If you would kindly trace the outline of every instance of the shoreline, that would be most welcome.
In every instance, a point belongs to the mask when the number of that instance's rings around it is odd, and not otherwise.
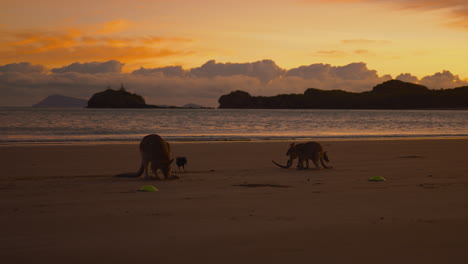
[[[360,137],[314,137],[283,139],[250,139],[240,140],[236,139],[230,140],[176,140],[166,139],[166,141],[172,144],[187,144],[202,143],[206,144],[213,143],[231,143],[254,142],[264,143],[271,142],[303,142],[310,141],[325,142],[368,141],[397,141],[404,140],[402,141],[421,140],[468,140],[468,136],[448,135],[446,136],[390,136]],[[73,146],[86,145],[84,146],[94,145],[98,146],[103,145],[124,145],[139,144],[140,140],[122,141],[114,141],[110,140],[108,141],[66,141],[36,142],[0,142],[0,147],[31,146]]]

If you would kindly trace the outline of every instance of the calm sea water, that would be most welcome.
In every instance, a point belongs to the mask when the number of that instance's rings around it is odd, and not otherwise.
[[[107,142],[139,141],[145,134],[156,133],[171,141],[217,141],[298,139],[296,140],[338,138],[435,137],[468,137],[468,111],[434,110],[229,110],[213,109],[199,110],[177,109],[49,109],[23,108],[0,108],[0,144],[35,143]]]

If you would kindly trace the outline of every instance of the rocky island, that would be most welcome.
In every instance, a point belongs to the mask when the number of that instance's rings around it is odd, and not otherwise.
[[[212,107],[206,107],[194,104],[187,104],[182,107],[163,105],[165,106],[158,105],[154,105],[146,104],[145,99],[140,95],[126,91],[122,84],[120,90],[114,90],[109,87],[104,91],[96,93],[88,100],[87,104],[87,108],[154,108],[177,109],[212,109]]]
[[[147,105],[143,97],[137,94],[126,91],[123,86],[118,90],[114,90],[109,88],[105,91],[94,94],[88,101],[87,108],[157,108],[157,106],[151,105]]]

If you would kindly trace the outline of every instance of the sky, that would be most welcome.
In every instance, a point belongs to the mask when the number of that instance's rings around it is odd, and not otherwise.
[[[97,1],[37,0],[1,0],[0,5],[0,106],[30,106],[52,93],[86,99],[109,86],[117,89],[123,83],[127,90],[143,95],[148,103],[172,105],[195,103],[216,107],[218,97],[238,88],[254,95],[273,95],[281,93],[301,93],[311,87],[325,90],[338,89],[359,92],[371,90],[373,86],[392,78],[423,84],[433,89],[450,88],[468,85],[468,0],[458,0],[239,0],[235,1],[219,0],[103,0]]]

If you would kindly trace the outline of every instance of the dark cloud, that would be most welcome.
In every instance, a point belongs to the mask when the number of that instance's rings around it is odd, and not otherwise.
[[[122,83],[129,91],[138,93],[145,97],[146,101],[151,104],[174,105],[183,105],[187,103],[193,103],[216,107],[218,98],[222,95],[235,90],[243,90],[255,95],[269,96],[278,94],[293,93],[302,93],[308,88],[316,88],[326,90],[337,89],[358,92],[370,90],[376,85],[390,79],[389,75],[379,76],[375,70],[368,69],[366,63],[353,63],[342,66],[334,66],[327,64],[313,64],[288,70],[279,68],[273,61],[266,60],[252,63],[217,63],[211,61],[197,68],[186,70],[179,66],[174,66],[150,69],[143,68],[132,73],[123,73],[119,70],[123,64],[117,61],[113,61],[101,63],[77,63],[63,67],[61,71],[45,72],[42,65],[18,64],[0,66],[0,106],[29,106],[52,94],[60,94],[88,100],[95,93],[103,90],[110,86],[118,89]],[[431,88],[449,88],[468,84],[457,76],[447,71],[443,71],[423,78],[418,82]],[[418,80],[410,74],[401,74],[396,78],[408,81]],[[7,71],[3,69],[16,69]]]
[[[366,64],[364,63],[351,63],[351,64],[340,67],[332,67],[331,69],[331,73],[336,76],[342,79],[347,80],[358,80],[375,79],[379,78],[376,71],[374,70],[370,70],[368,69]]]
[[[31,63],[27,62],[22,62],[18,63],[14,63],[1,66],[0,67],[0,72],[13,72],[32,73],[43,73],[47,72],[47,68],[41,65],[32,65]]]
[[[257,78],[265,83],[270,81],[278,77],[284,73],[284,70],[277,66],[275,62],[271,60],[264,60],[251,63],[217,63],[213,60],[206,63],[200,67],[191,69],[190,73],[194,76],[199,77],[206,77],[211,78],[219,76],[232,76],[241,75],[253,77]]]
[[[115,60],[111,60],[106,62],[97,62],[79,63],[75,63],[59,68],[55,68],[51,70],[54,73],[64,73],[69,72],[86,73],[90,74],[103,73],[120,73],[122,68],[124,64]]]
[[[377,81],[381,79],[389,79],[390,76],[379,77],[375,70],[368,70],[366,63],[353,63],[343,66],[332,66],[329,64],[314,64],[307,66],[303,66],[296,68],[291,69],[286,72],[286,76],[293,76],[300,77],[306,79],[315,79],[324,81],[329,80],[347,80],[345,81],[362,80]]]
[[[184,69],[180,66],[166,66],[168,67],[157,68],[147,69],[142,67],[138,70],[133,71],[132,74],[149,75],[153,75],[162,74],[167,77],[183,77],[186,73]]]
[[[286,76],[291,76],[300,77],[306,79],[314,79],[323,80],[327,79],[330,75],[330,70],[332,66],[328,64],[311,64],[313,65],[305,66],[299,66],[301,67],[291,69],[286,72]]]

